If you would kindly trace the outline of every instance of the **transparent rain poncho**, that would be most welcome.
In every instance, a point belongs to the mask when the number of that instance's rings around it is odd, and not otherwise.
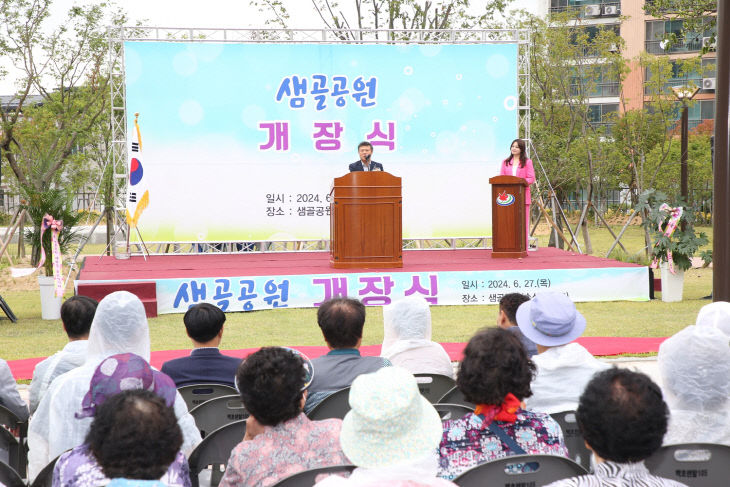
[[[708,326],[689,326],[663,342],[658,351],[658,365],[662,378],[665,398],[670,410],[670,418],[668,431],[664,439],[665,444],[700,442],[730,444],[730,337],[718,329]]]
[[[150,358],[149,330],[143,304],[135,295],[125,291],[119,291],[106,296],[98,305],[90,331],[87,358],[83,365],[60,376],[53,381],[31,419],[29,429],[29,473],[32,480],[46,464],[68,449],[81,445],[89,428],[93,418],[76,419],[75,413],[80,412],[83,398],[89,389],[90,379],[99,363],[111,355],[128,352],[135,353],[149,362]],[[185,440],[181,449],[187,456],[201,440],[199,431],[182,398],[178,392],[174,407]]]
[[[696,325],[706,327],[704,326],[715,328],[730,336],[730,303],[721,301],[719,301],[703,306],[699,312],[696,321]]]
[[[453,378],[453,369],[449,356],[439,343],[431,341],[431,316],[428,302],[420,297],[410,296],[383,307],[384,333],[381,356],[390,360],[394,365],[405,368],[414,374],[419,373],[429,373],[445,375]]]

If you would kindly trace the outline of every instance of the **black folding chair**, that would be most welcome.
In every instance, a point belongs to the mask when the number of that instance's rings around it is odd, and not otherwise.
[[[450,420],[455,419],[459,419],[468,413],[473,412],[473,409],[463,405],[457,404],[438,403],[432,405],[440,415],[442,421]]]
[[[335,466],[321,467],[308,470],[302,471],[280,480],[271,487],[311,487],[318,481],[317,476],[324,474],[344,474],[350,475],[348,474],[356,467],[353,465],[339,465]]]
[[[581,465],[587,470],[591,471],[591,458],[592,454],[590,450],[586,447],[585,442],[578,427],[575,411],[564,411],[562,412],[550,414],[550,416],[557,421],[562,430],[564,438],[565,444],[568,450],[570,458]]]
[[[437,402],[443,404],[457,404],[469,407],[473,409],[475,408],[475,405],[465,400],[463,393],[456,387],[454,387],[444,394]]]
[[[349,398],[350,387],[347,387],[331,394],[324,399],[311,410],[307,416],[312,420],[320,420],[334,418],[342,419],[350,409]]]
[[[216,487],[219,483],[225,470],[233,448],[242,441],[246,430],[246,421],[242,420],[231,423],[208,434],[203,440],[193,451],[188,460],[192,487]]]
[[[53,473],[55,465],[60,457],[61,455],[55,458],[42,469],[30,485],[30,487],[52,487]]]
[[[27,446],[28,422],[20,420],[14,413],[3,406],[0,406],[0,429],[4,430],[0,434],[0,448],[7,449],[9,454],[8,461],[8,465],[16,471],[22,478],[26,478],[27,474]]]
[[[652,474],[671,479],[695,487],[709,487],[724,486],[730,484],[730,446],[717,444],[701,443],[686,443],[665,446],[661,448],[645,461],[646,466]]]
[[[0,462],[0,483],[8,487],[26,487],[25,483],[19,474],[10,466],[4,462]]]
[[[455,382],[453,378],[438,374],[419,373],[414,375],[416,379],[420,393],[432,403],[437,403],[442,396],[455,387]]]
[[[249,415],[245,408],[239,395],[229,395],[211,399],[193,408],[190,412],[194,419],[197,426],[201,433],[201,437],[204,438],[213,431],[232,422],[246,419]]]
[[[194,384],[181,387],[177,389],[183,398],[189,410],[190,410],[208,400],[227,395],[235,395],[239,393],[235,388],[222,384],[217,384],[212,383],[208,384]]]
[[[511,487],[516,485],[535,486],[542,486],[561,479],[583,475],[588,473],[583,467],[569,459],[561,456],[540,454],[534,455],[518,455],[510,456],[484,463],[470,469],[455,478],[453,482],[462,487]]]

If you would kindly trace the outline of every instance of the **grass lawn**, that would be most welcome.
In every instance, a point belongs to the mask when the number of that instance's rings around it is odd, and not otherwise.
[[[712,285],[712,269],[692,269],[685,274],[684,301],[677,303],[665,303],[659,300],[648,302],[606,302],[578,303],[577,307],[586,316],[588,323],[585,336],[668,336],[693,323],[699,309],[710,301],[701,298],[710,294]],[[12,324],[6,319],[0,319],[0,357],[7,360],[48,355],[60,349],[66,342],[60,321],[45,321],[40,319],[41,311],[37,287],[14,285],[8,276],[7,263],[4,259],[0,267],[2,295],[19,318],[18,323]],[[274,345],[319,345],[323,343],[316,321],[316,309],[282,309],[239,313],[228,313],[222,348],[232,349]],[[432,306],[433,340],[443,342],[466,342],[474,331],[484,326],[492,326],[496,321],[497,306]],[[152,350],[183,349],[190,347],[182,322],[182,315],[164,315],[150,320]],[[380,344],[383,336],[382,311],[379,307],[368,308],[363,344]],[[603,257],[613,240],[605,229],[590,228],[595,255]],[[641,227],[631,226],[622,241],[631,254],[644,247]],[[547,246],[547,236],[540,236],[540,246]],[[103,248],[93,248],[86,251],[100,252]],[[621,227],[614,227],[616,233]]]

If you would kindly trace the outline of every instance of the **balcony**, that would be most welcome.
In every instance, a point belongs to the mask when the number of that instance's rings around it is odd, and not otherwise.
[[[551,2],[550,14],[557,14],[565,12],[570,12],[576,17],[584,19],[613,18],[617,17],[621,14],[620,1],[580,0],[560,0]]]
[[[595,84],[590,92],[586,93],[581,92],[586,88],[578,84],[571,84],[571,96],[585,96],[589,98],[604,97],[615,97],[619,96],[620,86],[620,82],[601,82]]]
[[[661,40],[649,40],[645,41],[645,49],[647,53],[654,54],[671,54],[676,53],[699,52],[703,46],[703,42],[701,37],[694,38],[681,42],[677,42],[667,47],[667,41]]]

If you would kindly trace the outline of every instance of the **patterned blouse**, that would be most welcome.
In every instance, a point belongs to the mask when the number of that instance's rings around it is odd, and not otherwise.
[[[448,420],[443,423],[444,431],[439,448],[440,459],[439,476],[451,480],[466,470],[483,463],[514,454],[499,438],[490,431],[488,425],[483,425],[482,417],[469,413],[460,419]],[[514,424],[498,421],[497,424],[528,454],[548,454],[568,456],[568,451],[564,444],[563,435],[558,423],[547,414],[518,409],[516,413],[517,418]]]
[[[60,456],[54,468],[52,484],[53,487],[96,487],[107,484],[111,481],[106,478],[93,455],[85,444],[64,453]],[[176,459],[170,466],[167,472],[160,480],[167,487],[191,487],[189,468],[187,460],[182,452],[178,452]]]
[[[218,487],[266,487],[274,484],[279,480],[298,472],[319,467],[338,465],[350,463],[340,448],[339,436],[342,422],[339,418],[319,421],[311,421],[302,413],[297,417],[275,426],[267,426],[263,432],[250,441],[243,441],[236,446],[231,453],[226,470]]]
[[[570,478],[551,483],[548,487],[666,487],[687,487],[685,484],[668,479],[652,475],[645,466],[643,461],[635,463],[620,463],[605,461],[596,465],[594,474]]]

